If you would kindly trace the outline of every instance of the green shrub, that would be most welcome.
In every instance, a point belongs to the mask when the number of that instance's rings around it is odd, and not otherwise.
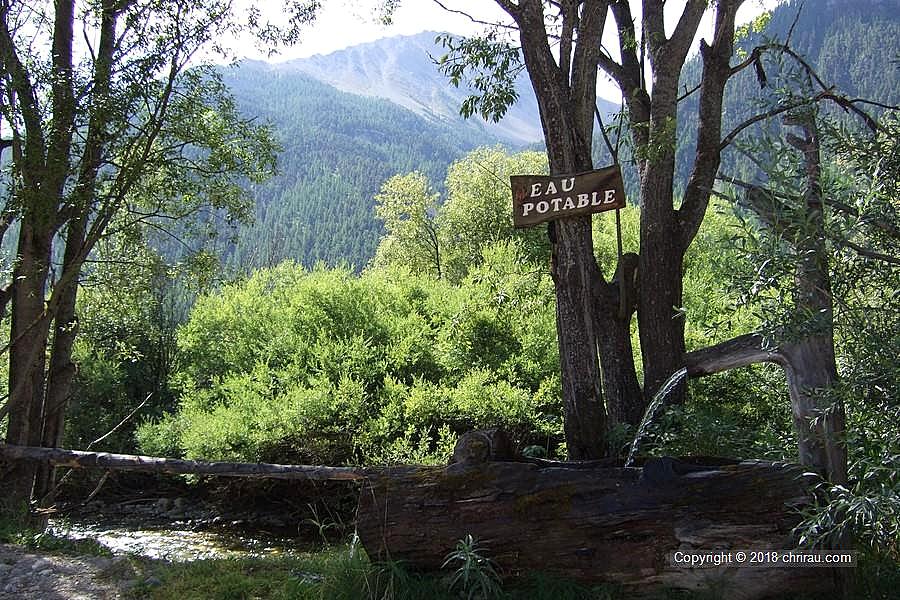
[[[524,442],[561,436],[552,306],[547,300],[548,283],[520,258],[516,244],[503,244],[492,250],[494,256],[457,287],[394,270],[372,270],[358,277],[342,269],[306,271],[289,262],[201,297],[178,334],[179,368],[172,382],[181,391],[175,411],[142,424],[137,437],[143,451],[217,460],[284,461],[324,464],[413,462],[436,463],[448,460],[458,434],[470,429],[503,426]]]

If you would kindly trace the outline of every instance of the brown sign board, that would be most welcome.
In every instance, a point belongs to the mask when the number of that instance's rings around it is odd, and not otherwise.
[[[591,214],[624,207],[625,201],[623,182],[620,170],[617,164],[606,168],[576,174],[556,176],[526,175],[510,176],[513,198],[513,220],[515,227],[528,227],[550,220]]]

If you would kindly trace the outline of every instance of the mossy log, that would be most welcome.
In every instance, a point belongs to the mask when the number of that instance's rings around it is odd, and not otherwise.
[[[760,461],[706,466],[669,458],[649,460],[642,468],[609,467],[601,463],[502,462],[460,463],[446,467],[389,469],[365,481],[361,494],[357,533],[372,558],[400,560],[415,568],[437,570],[460,539],[471,533],[508,576],[538,570],[589,583],[608,582],[630,590],[629,597],[666,588],[695,590],[712,587],[725,597],[739,599],[763,598],[800,592],[806,594],[833,589],[830,571],[819,568],[785,568],[729,565],[694,569],[672,566],[672,553],[792,549],[795,545],[790,532],[799,519],[797,509],[809,502],[811,480],[799,467]]]
[[[529,459],[512,460],[502,437],[493,432],[473,432],[462,437],[449,467],[362,468],[193,461],[0,444],[0,458],[10,461],[31,460],[67,467],[263,478],[358,481],[361,487],[357,529],[362,543],[372,558],[400,560],[415,568],[437,571],[459,540],[471,533],[507,576],[515,576],[531,571],[542,571],[590,583],[609,582],[629,590],[629,598],[658,592],[663,588],[717,590],[722,597],[743,600],[772,597],[826,597],[834,592],[833,574],[825,568],[787,568],[725,564],[712,568],[689,569],[672,564],[674,551],[704,553],[793,549],[795,542],[790,532],[799,519],[798,509],[809,503],[815,479],[797,466],[760,461],[718,462],[665,458],[649,460],[640,468],[623,468],[606,461],[567,463]]]

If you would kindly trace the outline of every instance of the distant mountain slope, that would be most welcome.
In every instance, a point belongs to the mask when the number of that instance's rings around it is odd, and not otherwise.
[[[850,97],[863,98],[894,105],[900,104],[900,0],[788,0],[774,9],[765,31],[742,41],[741,45],[746,51],[769,40],[786,41],[790,32],[790,47],[803,56],[828,85],[834,85],[837,91]],[[754,71],[750,67],[729,82],[724,103],[723,131],[727,132],[747,118],[764,110],[775,99],[775,91],[771,85],[762,90]],[[683,183],[688,177],[688,155],[693,152],[695,129],[688,124],[680,133],[680,144],[678,160],[679,180]],[[733,152],[723,159],[723,171],[747,178],[755,168]],[[701,65],[696,57],[685,68],[682,78],[683,89],[692,89],[699,80]],[[683,113],[696,114],[698,97],[696,93],[678,108]],[[772,79],[780,68],[776,61],[766,61],[767,75]],[[742,135],[742,139],[752,139],[758,129],[750,129]],[[792,65],[791,61],[785,59],[785,65]]]
[[[431,120],[450,123],[486,133],[514,144],[542,143],[543,137],[537,103],[526,72],[522,72],[517,81],[519,99],[499,123],[487,122],[479,117],[463,120],[459,115],[460,106],[469,93],[465,86],[454,88],[433,62],[447,52],[434,40],[441,34],[434,32],[425,32],[410,36],[397,36],[355,46],[329,54],[279,63],[275,67],[285,70],[298,70],[347,92],[387,99]],[[600,99],[599,108],[603,114],[618,111],[618,105]]]
[[[334,53],[275,64],[276,68],[287,71],[297,70],[346,92],[387,99],[433,121],[458,124],[520,145],[543,140],[537,104],[526,74],[521,75],[518,84],[520,98],[500,123],[492,123],[476,117],[464,122],[459,116],[459,108],[468,94],[464,87],[454,88],[438,70],[431,57],[439,57],[447,51],[434,42],[439,33],[428,32],[410,36],[397,36],[355,46]]]
[[[275,264],[290,257],[310,267],[320,260],[330,265],[345,263],[361,268],[370,260],[382,231],[381,223],[375,220],[373,198],[384,181],[394,174],[422,170],[437,186],[442,182],[448,165],[476,146],[497,144],[498,139],[487,134],[449,124],[429,121],[389,101],[345,93],[295,70],[287,70],[260,62],[249,62],[225,72],[224,81],[230,87],[243,113],[274,123],[284,150],[279,157],[279,175],[253,190],[256,202],[256,224],[239,230],[236,243],[226,250],[228,266],[242,270]]]

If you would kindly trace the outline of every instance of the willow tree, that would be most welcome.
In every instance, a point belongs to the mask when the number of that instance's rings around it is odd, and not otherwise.
[[[187,0],[57,0],[50,2],[0,0],[0,136],[11,157],[1,182],[8,194],[2,225],[19,224],[13,271],[2,297],[12,316],[9,341],[9,395],[2,412],[8,416],[6,443],[31,446],[58,444],[66,401],[75,369],[70,356],[77,327],[75,308],[79,276],[92,249],[105,236],[144,224],[159,228],[173,220],[211,210],[238,217],[247,212],[239,181],[258,179],[273,171],[275,148],[269,130],[241,118],[214,69],[199,66],[223,40],[238,35],[248,14],[236,15],[231,0],[198,3]],[[0,475],[7,509],[19,510],[36,493],[44,493],[47,481],[32,464],[4,464]],[[295,2],[295,27],[312,17],[315,3]],[[249,11],[250,23],[268,35],[297,33],[264,26],[257,11]]]

